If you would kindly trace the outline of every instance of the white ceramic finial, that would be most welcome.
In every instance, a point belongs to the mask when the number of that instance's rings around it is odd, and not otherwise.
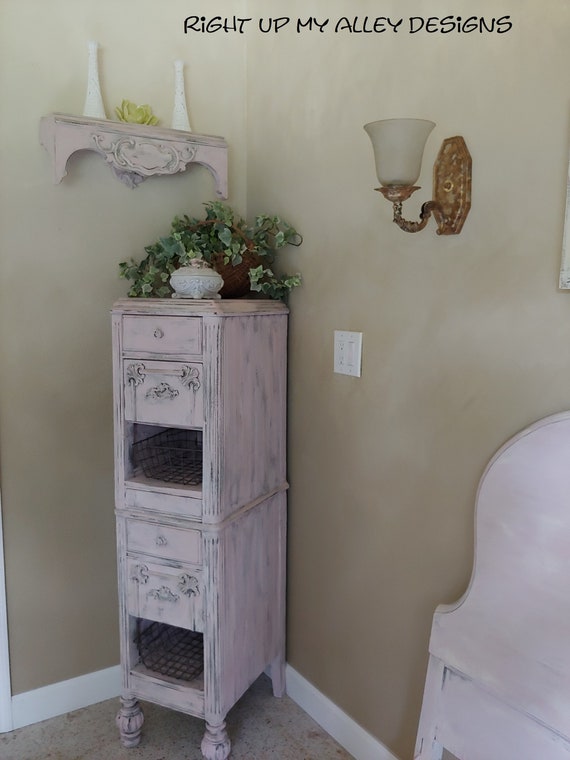
[[[186,103],[184,76],[184,62],[180,60],[174,61],[175,76],[174,99],[174,104],[172,118],[172,128],[181,130],[191,132]]]
[[[84,116],[106,119],[106,115],[101,94],[99,79],[98,64],[98,49],[99,45],[95,40],[88,42],[88,66],[87,89],[83,113]]]

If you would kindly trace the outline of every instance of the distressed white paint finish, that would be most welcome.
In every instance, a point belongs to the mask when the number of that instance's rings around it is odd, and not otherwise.
[[[125,505],[134,508],[158,512],[168,515],[200,519],[202,507],[201,492],[197,487],[189,486],[176,493],[171,493],[158,483],[151,489],[147,479],[138,481],[131,479],[128,488],[125,488]]]
[[[40,119],[40,142],[52,157],[54,183],[59,183],[67,174],[66,166],[70,156],[79,150],[90,150],[100,154],[111,167],[116,177],[130,187],[135,187],[148,177],[156,175],[168,175],[183,171],[191,163],[199,163],[208,168],[214,177],[217,197],[224,198],[228,197],[227,174],[227,143],[220,137],[194,134],[178,130],[55,113]]]
[[[154,356],[158,353],[172,355],[201,355],[202,351],[201,333],[202,321],[199,317],[177,317],[139,316],[124,316],[123,321],[123,335],[125,351],[138,352],[143,355]]]
[[[116,505],[121,623],[122,705],[117,721],[124,745],[135,746],[140,739],[142,719],[137,699],[145,699],[206,719],[202,751],[205,760],[224,760],[231,750],[224,719],[229,709],[260,674],[269,668],[275,695],[283,695],[285,684],[285,549],[286,513],[285,433],[287,309],[280,303],[261,301],[184,302],[130,299],[117,302],[113,312],[115,409]],[[136,470],[130,455],[131,443],[171,425],[203,429],[203,485],[188,487],[149,480]],[[185,682],[151,673],[141,665],[134,641],[137,621],[161,621],[204,633],[204,672],[195,682]],[[184,367],[199,368],[199,388],[185,387]],[[179,393],[158,399],[152,389],[164,382]],[[199,391],[200,400],[188,406],[188,394]]]
[[[205,341],[215,348],[209,357],[204,357],[205,415],[209,422],[205,429],[205,446],[213,453],[210,465],[204,474],[203,495],[204,522],[217,522],[258,497],[286,487],[285,454],[286,377],[282,367],[286,353],[286,335],[282,315],[252,315],[239,319],[204,317]],[[245,398],[243,389],[249,389]]]
[[[174,567],[149,560],[147,557],[136,556],[127,558],[127,574],[128,578],[127,605],[129,614],[134,617],[163,623],[202,632],[204,627],[204,586],[202,580],[202,570],[185,565]],[[193,580],[193,594],[187,595],[184,591],[184,585],[188,586],[187,578]]]
[[[159,558],[178,560],[201,565],[202,560],[201,531],[167,524],[163,521],[127,519],[126,523],[127,537],[127,552],[132,553],[148,553]]]
[[[570,760],[570,412],[548,417],[521,432],[501,448],[491,460],[481,480],[476,503],[476,546],[474,568],[467,593],[455,604],[439,606],[433,620],[428,671],[415,755],[422,760],[440,760],[444,746],[461,760],[538,760]]]
[[[126,361],[123,366],[124,373],[125,419],[134,422],[168,425],[179,427],[201,427],[204,421],[203,410],[203,378],[202,365],[197,363],[163,362],[149,361]]]

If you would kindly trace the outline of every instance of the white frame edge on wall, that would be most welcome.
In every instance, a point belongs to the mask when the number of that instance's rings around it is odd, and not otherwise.
[[[570,164],[569,162],[567,176],[567,187],[565,211],[564,234],[563,233],[562,254],[559,287],[561,289],[570,289]]]
[[[13,726],[11,687],[9,659],[6,594],[3,541],[1,497],[0,500],[0,733],[11,731]]]

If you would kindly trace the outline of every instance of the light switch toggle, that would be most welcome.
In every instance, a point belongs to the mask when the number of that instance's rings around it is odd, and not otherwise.
[[[338,331],[334,331],[334,372],[357,377],[361,377],[362,336],[362,332]]]

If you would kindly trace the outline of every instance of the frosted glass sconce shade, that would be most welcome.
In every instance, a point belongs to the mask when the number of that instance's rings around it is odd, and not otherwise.
[[[376,166],[377,176],[382,186],[406,186],[413,185],[419,178],[425,144],[429,135],[435,126],[435,122],[418,119],[388,119],[368,123],[364,127],[372,143]]]
[[[393,205],[393,221],[405,232],[416,232],[424,229],[432,213],[437,223],[437,234],[442,235],[459,234],[471,207],[471,156],[461,135],[444,140],[434,166],[433,177],[433,199],[424,203],[421,208],[420,221],[407,221],[402,214],[402,205],[419,187],[414,184],[419,178],[425,144],[429,135],[435,126],[434,122],[420,119],[389,119],[367,123],[364,127],[372,142],[377,175],[381,185],[378,189]]]

